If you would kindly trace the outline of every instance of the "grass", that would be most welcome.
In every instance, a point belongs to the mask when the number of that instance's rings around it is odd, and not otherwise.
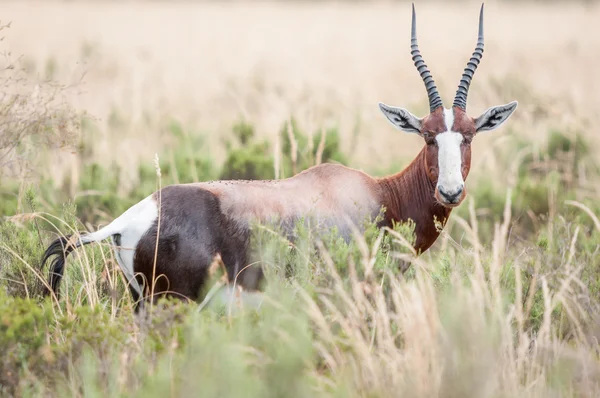
[[[600,311],[600,224],[597,198],[585,190],[596,167],[580,137],[551,132],[548,145],[513,169],[516,178],[503,190],[496,186],[472,189],[466,202],[455,213],[433,249],[417,258],[411,248],[412,228],[408,225],[381,232],[373,224],[347,244],[333,231],[325,237],[300,224],[293,245],[268,226],[256,226],[253,242],[269,281],[259,311],[217,304],[198,310],[198,305],[164,301],[137,318],[122,276],[107,244],[82,248],[68,261],[61,299],[41,297],[46,274],[37,268],[44,245],[55,233],[85,229],[78,215],[92,214],[103,202],[81,201],[45,212],[35,188],[28,189],[21,201],[36,211],[9,216],[0,225],[0,270],[2,370],[0,380],[4,394],[53,396],[110,395],[181,396],[202,391],[202,396],[478,396],[595,396],[600,389],[597,337]],[[254,145],[263,141],[249,133],[236,155],[248,162],[264,163],[270,155],[255,154]],[[557,168],[534,159],[555,158],[569,153],[576,165],[563,163]],[[124,206],[136,197],[109,196],[106,208]],[[96,184],[104,184],[116,175],[98,165]],[[175,164],[187,164],[187,140],[175,152]],[[558,176],[571,173],[562,189],[550,189]],[[173,169],[164,174],[161,168],[161,179],[174,178]],[[185,181],[191,178],[184,169],[176,174]],[[292,161],[292,154],[281,154],[282,163]],[[401,262],[412,266],[403,274],[399,272]],[[518,140],[516,147],[531,149],[531,145]],[[296,151],[306,154],[307,148],[299,144]],[[311,164],[296,162],[301,170]],[[230,157],[228,168],[238,163]],[[139,186],[131,192],[144,192]]]
[[[334,232],[322,236],[300,225],[293,245],[268,226],[255,226],[253,244],[265,268],[268,284],[259,311],[215,302],[199,311],[198,303],[162,301],[137,318],[120,272],[107,243],[86,246],[69,257],[59,298],[42,296],[47,270],[38,269],[44,246],[58,234],[97,229],[161,185],[221,178],[283,178],[320,162],[339,162],[380,175],[404,168],[423,143],[415,137],[394,132],[370,110],[378,101],[395,96],[398,105],[426,111],[423,86],[398,40],[382,41],[374,37],[397,37],[410,10],[402,5],[257,5],[148,5],[40,4],[36,11],[10,1],[5,8],[14,21],[2,44],[21,49],[26,55],[19,63],[25,101],[40,81],[38,102],[29,102],[22,122],[0,106],[0,126],[17,126],[25,133],[43,133],[38,139],[22,140],[12,158],[28,173],[12,173],[15,163],[0,172],[0,396],[144,396],[519,397],[600,396],[600,190],[600,159],[595,151],[596,97],[589,88],[598,83],[588,58],[597,52],[597,5],[519,5],[497,2],[486,6],[486,34],[491,38],[469,99],[472,112],[517,98],[519,110],[502,130],[475,139],[468,198],[453,214],[442,235],[429,251],[416,258],[411,250],[412,226],[403,224],[383,233],[371,225],[347,244]],[[451,90],[473,45],[464,12],[454,5],[419,5],[422,50],[443,93]],[[76,58],[88,62],[89,74],[80,82],[88,94],[59,91],[66,101],[56,103],[55,81],[69,81]],[[136,39],[123,33],[135,10],[141,41],[141,59],[133,57]],[[74,27],[86,25],[85,36],[66,38],[57,25],[66,14]],[[99,40],[94,35],[100,25],[85,15],[101,15],[116,25]],[[74,130],[61,130],[60,124],[36,123],[53,114],[68,118]],[[178,23],[177,36],[169,26],[157,33],[154,12]],[[47,40],[29,40],[22,29],[34,24]],[[248,28],[267,15],[274,25],[265,31]],[[192,47],[180,30],[189,29],[198,47]],[[230,62],[234,41],[238,63]],[[438,24],[448,35],[427,28]],[[207,290],[220,280],[217,271]],[[311,20],[314,29],[299,29]],[[198,87],[189,101],[190,87]]]
[[[531,241],[511,246],[511,203],[508,195],[501,222],[496,224],[491,242],[481,242],[477,236],[477,218],[462,227],[471,242],[460,244],[446,234],[449,248],[434,255],[415,258],[409,249],[410,229],[390,230],[384,240],[374,227],[348,246],[334,237],[317,241],[308,230],[299,231],[299,240],[290,253],[289,246],[271,233],[258,237],[269,283],[261,309],[230,313],[226,306],[197,311],[197,305],[163,302],[145,316],[135,318],[107,248],[93,247],[68,265],[64,297],[59,302],[36,299],[32,281],[19,280],[33,288],[23,296],[2,292],[2,383],[5,393],[56,395],[122,395],[179,396],[201,391],[203,396],[445,396],[595,396],[599,388],[597,351],[598,297],[594,290],[598,260],[598,230],[588,234],[585,225],[558,220],[549,231],[553,244]],[[3,239],[3,270],[18,268],[5,262],[13,257],[5,246],[26,250],[28,244],[13,238]],[[397,270],[398,257],[413,266],[402,278]],[[14,284],[3,274],[4,287]],[[22,272],[29,275],[36,273],[34,268]]]

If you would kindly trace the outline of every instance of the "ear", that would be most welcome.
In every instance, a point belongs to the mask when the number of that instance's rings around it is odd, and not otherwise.
[[[386,117],[390,123],[399,129],[406,132],[419,134],[421,133],[422,119],[418,118],[406,110],[405,109],[389,106],[383,103],[379,103],[379,107],[382,112]]]
[[[495,129],[504,123],[512,114],[516,108],[518,103],[517,101],[513,101],[508,104],[492,107],[487,110],[481,115],[474,120],[475,124],[476,132],[490,131]]]

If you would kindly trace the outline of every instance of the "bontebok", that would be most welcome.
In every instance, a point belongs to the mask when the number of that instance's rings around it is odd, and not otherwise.
[[[220,255],[230,278],[247,290],[256,290],[263,276],[259,266],[245,267],[253,261],[249,258],[250,227],[253,222],[279,222],[284,229],[291,230],[299,219],[311,218],[324,227],[335,227],[344,237],[349,237],[352,226],[361,227],[367,217],[375,218],[384,209],[381,227],[411,220],[415,223],[416,249],[421,252],[427,250],[439,236],[434,220],[445,224],[453,208],[462,202],[466,194],[465,180],[469,173],[471,157],[471,142],[478,133],[495,129],[508,119],[517,106],[516,102],[490,108],[474,119],[466,114],[467,96],[472,78],[483,54],[483,4],[480,13],[477,46],[463,73],[451,108],[444,108],[434,80],[421,55],[417,44],[415,11],[413,4],[411,39],[411,52],[413,61],[425,84],[429,100],[430,114],[420,119],[406,110],[379,103],[379,107],[388,120],[399,130],[420,135],[426,144],[413,161],[402,172],[382,178],[374,178],[358,170],[334,164],[321,164],[287,179],[271,181],[229,181],[203,182],[168,186],[142,200],[104,228],[72,240],[62,237],[53,242],[45,252],[42,264],[54,255],[50,271],[50,286],[56,292],[63,274],[66,256],[79,246],[112,238],[116,257],[130,285],[131,292],[136,300],[147,296],[151,291],[196,299],[208,275],[208,269],[216,255]]]

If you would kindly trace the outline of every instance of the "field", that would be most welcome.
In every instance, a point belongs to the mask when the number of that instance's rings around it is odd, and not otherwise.
[[[138,317],[108,244],[86,246],[68,259],[60,297],[43,297],[48,269],[39,269],[43,249],[60,234],[96,230],[162,185],[205,180],[286,178],[319,162],[341,163],[381,177],[404,169],[423,146],[423,138],[392,129],[378,109],[377,102],[403,107],[422,117],[428,112],[427,94],[410,57],[410,2],[102,2],[2,2],[0,17],[0,262],[0,396],[144,396],[527,397],[600,397],[600,151],[600,76],[596,71],[600,56],[600,6],[595,2],[486,2],[485,14],[486,51],[469,90],[468,113],[475,117],[489,107],[519,100],[515,114],[498,130],[475,137],[467,199],[453,214],[433,248],[415,257],[410,226],[404,225],[381,233],[372,225],[348,244],[336,236],[315,236],[310,229],[300,229],[293,245],[266,226],[256,230],[254,243],[262,256],[268,282],[260,310],[163,300]],[[448,107],[475,45],[479,2],[421,2],[416,2],[420,48]],[[218,269],[209,287],[220,283]],[[411,265],[403,274],[398,265]]]

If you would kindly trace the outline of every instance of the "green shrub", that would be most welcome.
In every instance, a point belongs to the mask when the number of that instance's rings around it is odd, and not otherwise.
[[[285,176],[290,176],[308,168],[320,162],[325,163],[335,162],[344,164],[348,162],[341,150],[341,142],[338,129],[323,129],[317,132],[313,132],[312,136],[301,130],[297,122],[292,118],[290,121],[285,123],[279,133],[282,144],[282,166]]]
[[[3,394],[14,394],[41,384],[46,389],[56,387],[57,382],[68,380],[68,374],[77,358],[85,348],[90,348],[100,354],[115,344],[124,344],[127,338],[126,330],[120,328],[109,320],[109,314],[100,307],[92,308],[85,306],[75,308],[73,313],[66,315],[57,312],[50,302],[39,304],[32,300],[12,297],[0,291],[0,353],[1,357],[0,376],[0,387]]]
[[[284,123],[279,133],[281,141],[281,150],[280,177],[290,177],[318,163],[334,162],[345,163],[346,159],[340,148],[341,143],[337,129],[331,129],[324,131],[320,134],[314,134],[311,139],[308,134],[300,130],[297,123],[293,119],[289,122]],[[244,180],[271,179],[275,177],[274,149],[268,141],[257,139],[253,126],[247,122],[241,121],[233,127],[233,139],[226,141],[226,146],[228,154],[219,177],[221,179],[240,179]]]
[[[241,120],[232,127],[233,137],[225,141],[225,146],[227,150],[227,155],[219,175],[219,179],[228,180],[247,180],[270,179],[274,179],[274,170],[273,153],[270,144],[265,140],[259,140],[256,136],[253,125]]]
[[[274,165],[273,161],[269,155],[269,147],[267,142],[252,144],[246,147],[233,149],[229,152],[218,179],[227,180],[249,180],[270,179],[274,179]]]
[[[534,151],[531,143],[517,138],[505,149],[506,153],[498,152],[495,157],[505,160],[506,164],[502,164],[500,168],[510,171],[515,160],[514,155],[525,149],[531,149],[531,153],[527,153],[518,165],[516,180],[511,192],[511,213],[517,221],[514,223],[513,234],[525,238],[536,235],[543,226],[551,211],[567,214],[571,217],[577,217],[577,221],[591,223],[589,219],[585,220],[584,215],[565,206],[565,200],[579,200],[594,210],[600,209],[593,195],[581,195],[590,189],[589,176],[600,174],[600,167],[589,154],[589,145],[580,134],[570,134],[551,130],[546,146]],[[505,189],[501,188],[485,175],[469,182],[469,199],[474,200],[478,213],[481,237],[485,241],[489,241],[493,234],[493,226],[503,214],[506,197]],[[462,218],[469,219],[469,207],[464,205],[454,211]]]

